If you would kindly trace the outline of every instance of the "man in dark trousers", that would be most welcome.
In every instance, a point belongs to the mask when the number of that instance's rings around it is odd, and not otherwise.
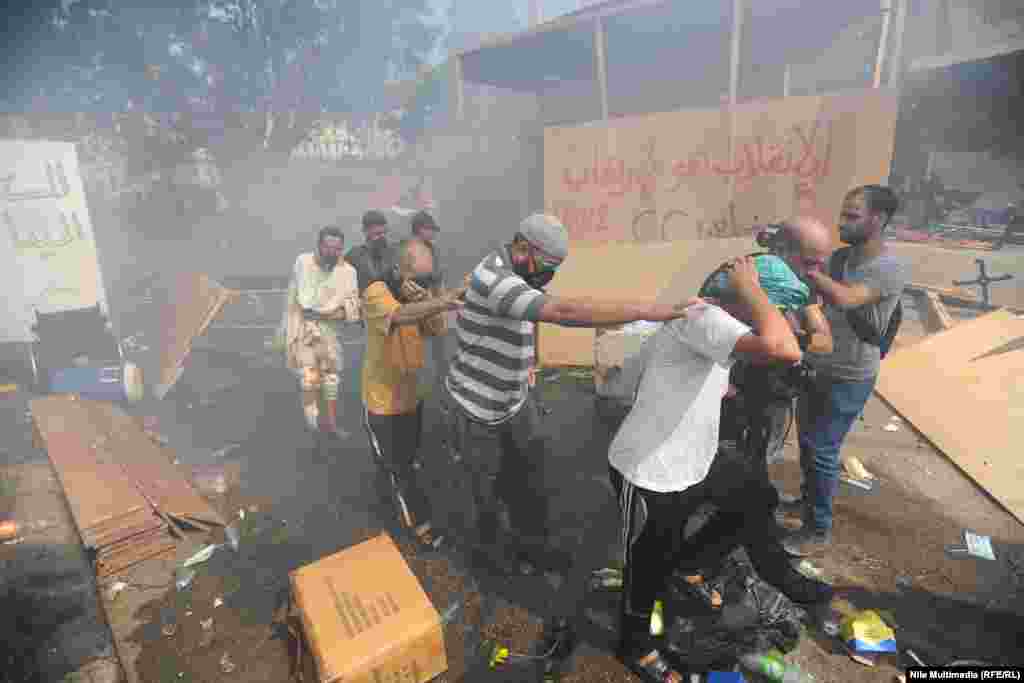
[[[388,239],[389,226],[386,218],[383,213],[375,210],[366,211],[362,219],[362,227],[366,243],[352,248],[345,257],[346,261],[356,269],[359,292],[361,296],[371,282],[384,280],[391,265],[391,251]]]
[[[543,290],[569,252],[568,230],[554,215],[534,214],[522,221],[509,244],[485,257],[471,273],[464,307],[459,311],[456,324],[458,350],[444,379],[450,405],[451,444],[457,458],[470,473],[476,519],[465,526],[474,555],[490,564],[519,559],[521,568],[544,567],[554,569],[564,566],[562,554],[550,548],[548,536],[548,508],[544,473],[548,445],[539,432],[539,410],[531,391],[535,362],[535,325],[539,322],[580,326],[618,325],[640,320],[667,321],[684,315],[688,301],[673,305],[652,303],[604,303],[586,299],[568,299],[547,295]],[[502,529],[501,504],[508,506],[508,528]],[[515,558],[504,553],[506,549],[514,551]]]
[[[433,263],[433,271],[430,278],[432,293],[436,296],[442,296],[447,288],[446,271],[436,244],[440,228],[432,215],[425,211],[419,211],[411,217],[411,230],[413,237],[422,241],[431,251]],[[428,342],[433,368],[432,388],[439,398],[442,411],[447,412],[448,408],[442,384],[446,367],[446,355],[445,351],[446,337],[442,335],[431,338]]]

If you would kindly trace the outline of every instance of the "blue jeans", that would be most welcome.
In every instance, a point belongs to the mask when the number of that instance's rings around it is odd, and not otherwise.
[[[878,377],[863,381],[842,381],[818,374],[812,391],[801,396],[798,402],[800,460],[803,473],[802,494],[809,508],[808,512],[814,531],[830,531],[833,524],[833,499],[838,488],[840,468],[840,450],[843,442],[873,392]]]

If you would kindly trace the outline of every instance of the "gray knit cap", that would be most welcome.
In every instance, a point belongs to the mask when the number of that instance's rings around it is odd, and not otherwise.
[[[554,216],[548,214],[536,213],[523,220],[518,231],[528,242],[549,255],[563,260],[567,257],[569,239],[567,230],[560,220]]]

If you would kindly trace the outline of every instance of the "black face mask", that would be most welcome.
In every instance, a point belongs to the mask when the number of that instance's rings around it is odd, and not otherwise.
[[[388,245],[386,236],[368,241],[369,248],[372,253],[379,256],[381,254],[385,251]]]
[[[318,259],[320,264],[322,268],[328,271],[332,271],[336,267],[339,260],[337,256],[325,256],[322,254],[320,254]]]
[[[555,270],[547,270],[547,271],[531,273],[521,276],[527,284],[535,289],[542,290],[553,278],[555,274]]]

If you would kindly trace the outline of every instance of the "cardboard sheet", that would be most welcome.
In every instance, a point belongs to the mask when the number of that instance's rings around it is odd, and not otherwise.
[[[752,223],[782,220],[797,213],[814,215],[834,225],[844,193],[856,185],[885,181],[892,154],[897,108],[895,94],[882,90],[869,90],[846,94],[768,99],[741,104],[734,109],[694,109],[619,118],[602,125],[589,124],[546,128],[544,142],[545,209],[561,217],[574,240],[597,242],[638,242],[711,239],[749,235]]]
[[[896,97],[888,91],[872,90],[849,94],[760,100],[729,109],[685,110],[616,119],[605,124],[547,128],[544,142],[545,208],[565,222],[573,242],[569,257],[550,289],[556,295],[616,301],[688,296],[695,292],[705,277],[726,258],[760,250],[753,241],[753,224],[779,221],[798,214],[815,216],[834,226],[844,194],[856,185],[883,182],[889,173],[896,118]],[[543,325],[538,334],[539,358],[543,365],[593,365],[594,331]]]
[[[198,273],[183,273],[174,277],[167,288],[159,317],[160,323],[159,379],[153,394],[162,400],[178,380],[183,370],[183,364],[191,350],[194,340],[203,334],[227,303],[237,298],[238,293],[225,288],[204,274]]]
[[[696,242],[595,244],[573,243],[568,257],[549,287],[552,295],[612,302],[628,301],[673,303],[683,301],[695,295],[710,272],[727,259],[750,253],[758,249],[748,238],[736,238]],[[586,328],[571,328],[541,323],[538,332],[538,358],[542,366],[593,366],[595,362],[595,330]]]
[[[89,401],[84,403],[93,422],[101,428],[106,438],[106,448],[122,467],[129,481],[165,515],[178,520],[196,519],[201,522],[223,526],[225,521],[194,488],[181,471],[173,463],[169,452],[146,435],[141,424],[111,403]]]
[[[82,400],[66,394],[34,399],[30,404],[41,446],[45,448],[60,481],[83,543],[97,551],[97,574],[101,577],[112,575],[149,558],[172,553],[176,546],[170,530],[174,520],[192,520],[223,525],[223,519],[193,488],[165,451],[146,436],[140,424],[112,403]]]
[[[294,571],[291,575],[291,586],[306,638],[316,663],[319,682],[374,683],[380,681],[400,681],[410,683],[426,683],[448,669],[440,617],[390,536],[381,535]]]
[[[1024,491],[1019,484],[1024,478],[1024,462],[1019,458],[1020,444],[1024,438],[1024,349],[996,353],[992,353],[1024,338],[1024,320],[1006,311],[997,311],[926,338],[912,346],[895,350],[883,363],[876,391],[881,397],[969,476],[1024,524]]]
[[[105,577],[127,568],[145,559],[173,552],[175,545],[166,525],[156,514],[106,447],[103,430],[88,409],[88,402],[67,396],[50,396],[31,401],[30,405],[37,432],[59,479],[83,544],[97,551],[97,576]]]

